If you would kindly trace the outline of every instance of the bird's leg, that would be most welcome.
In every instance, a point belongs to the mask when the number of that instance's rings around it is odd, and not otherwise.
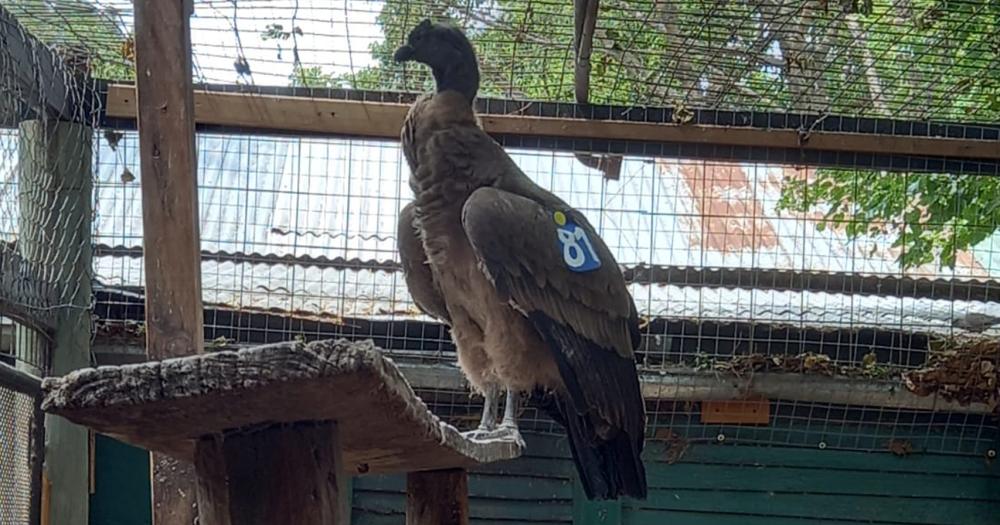
[[[501,422],[501,428],[511,428],[515,430],[518,430],[517,417],[517,407],[519,398],[518,393],[508,387],[505,402],[505,408],[502,421]]]
[[[488,439],[496,429],[497,405],[497,399],[499,388],[494,385],[488,385],[483,389],[484,403],[482,415],[480,423],[476,430],[463,433],[464,437],[471,439]]]
[[[496,438],[503,439],[514,440],[522,449],[525,445],[524,441],[519,431],[517,420],[517,414],[519,395],[515,390],[508,388],[507,391],[503,418],[499,428],[494,433]]]

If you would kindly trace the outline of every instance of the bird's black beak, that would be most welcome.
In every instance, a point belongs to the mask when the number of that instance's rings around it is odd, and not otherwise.
[[[413,47],[408,44],[405,44],[397,49],[393,55],[393,59],[397,62],[403,62],[407,61],[411,59],[414,53]]]

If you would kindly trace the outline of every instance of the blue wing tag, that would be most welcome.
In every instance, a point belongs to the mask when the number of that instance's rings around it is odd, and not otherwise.
[[[564,263],[569,270],[582,273],[592,271],[601,267],[601,262],[598,257],[585,230],[570,219],[563,212],[557,211],[553,215],[553,219],[557,226],[557,234],[558,244]]]

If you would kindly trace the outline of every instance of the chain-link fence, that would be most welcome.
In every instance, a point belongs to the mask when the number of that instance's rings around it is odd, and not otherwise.
[[[0,362],[0,525],[37,525],[40,519],[41,475],[44,442],[43,415],[40,410],[39,399],[40,385],[38,379]]]

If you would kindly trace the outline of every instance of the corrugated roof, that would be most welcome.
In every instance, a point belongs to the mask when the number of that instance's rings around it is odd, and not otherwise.
[[[512,155],[530,177],[587,213],[622,264],[766,268],[901,275],[888,239],[874,238],[851,242],[840,229],[815,230],[813,218],[777,213],[776,204],[782,178],[801,175],[792,169],[772,166],[626,158],[620,181],[606,181],[600,174],[581,165],[569,154],[514,151]],[[408,175],[396,144],[355,140],[240,137],[207,134],[199,136],[203,249],[300,257],[396,261],[395,229],[398,210],[412,197],[405,181]],[[653,315],[830,326],[879,326],[947,331],[954,313],[972,310],[999,313],[995,305],[899,298],[884,298],[792,291],[716,289],[635,284],[632,288],[641,309]],[[264,264],[206,261],[203,266],[205,300],[236,306],[333,313],[348,316],[398,315],[416,312],[398,273],[356,271],[294,264]],[[126,167],[141,178],[136,162],[134,135],[128,134],[114,153],[103,142],[97,152],[97,242],[113,245],[140,246],[141,220],[138,184],[120,182],[119,176]],[[140,285],[141,260],[102,256],[94,262],[98,277],[109,284]],[[962,255],[954,272],[942,273],[931,267],[919,267],[908,274],[941,278],[990,278],[990,262],[970,253]]]
[[[417,315],[399,273],[362,271],[311,265],[309,258],[340,258],[396,264],[395,231],[398,210],[411,198],[405,165],[396,144],[342,139],[304,139],[203,134],[198,137],[201,223],[203,250],[284,256],[279,264],[209,260],[203,263],[204,300],[236,306],[359,316]],[[577,162],[571,154],[513,151],[513,158],[529,176],[584,211],[593,221],[621,264],[850,272],[877,275],[901,275],[888,239],[874,237],[851,242],[841,229],[816,230],[812,218],[778,213],[776,207],[782,178],[802,175],[793,169],[774,166],[625,158],[621,179],[612,182]],[[969,310],[1000,315],[1000,304],[937,300],[794,291],[704,288],[635,284],[631,286],[641,311],[656,316],[763,322],[812,326],[882,326],[902,329],[948,331],[953,317]],[[114,151],[100,138],[95,146],[95,243],[138,249],[141,245],[142,219],[135,135],[129,132]],[[996,279],[998,272],[992,243],[961,256],[954,272],[941,272],[932,267],[919,267],[907,274],[926,277]],[[16,231],[17,194],[11,166],[16,158],[16,141],[10,131],[0,135],[5,181],[0,197],[0,227],[9,239]],[[132,257],[100,256],[93,261],[96,277],[109,285],[139,286],[142,282],[142,260]],[[138,177],[134,182],[122,182],[125,169]]]

